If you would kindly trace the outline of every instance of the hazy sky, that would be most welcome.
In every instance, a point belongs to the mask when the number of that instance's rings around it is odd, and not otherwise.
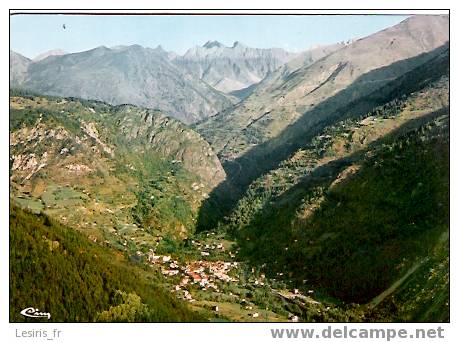
[[[139,44],[146,47],[155,47],[160,44],[164,49],[182,54],[189,48],[198,45],[202,45],[209,40],[217,40],[226,45],[232,46],[234,41],[239,41],[248,46],[261,48],[280,47],[290,51],[300,51],[315,45],[332,43],[365,36],[402,21],[406,16],[383,15],[349,16],[231,16],[159,16],[94,16],[82,15],[78,16],[64,15],[15,15],[11,17],[10,37],[11,49],[28,57],[32,58],[43,52],[53,49],[62,49],[68,52],[76,52],[90,49],[102,45],[109,46]]]

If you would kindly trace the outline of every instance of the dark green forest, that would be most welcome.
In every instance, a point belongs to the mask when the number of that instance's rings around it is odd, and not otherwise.
[[[298,287],[311,288],[346,302],[365,303],[388,287],[409,268],[438,249],[439,241],[449,232],[449,154],[448,119],[443,117],[429,122],[418,129],[403,134],[391,142],[384,143],[367,155],[360,170],[338,185],[330,187],[329,174],[336,175],[351,164],[349,160],[342,160],[324,170],[320,170],[282,195],[270,202],[242,229],[234,232],[241,246],[241,256],[258,265],[266,263],[265,271],[274,276],[280,273],[290,274]],[[302,207],[323,196],[320,206],[310,218],[303,219],[298,214]],[[440,249],[444,251],[448,247],[442,244]]]
[[[145,322],[182,322],[203,321],[203,317],[189,310],[185,304],[174,298],[164,289],[159,286],[161,282],[160,278],[145,270],[124,260],[123,255],[117,255],[114,251],[91,242],[85,236],[73,229],[61,225],[44,214],[35,215],[11,204],[10,211],[10,320],[16,322],[38,320],[24,317],[19,314],[22,309],[33,307],[45,312],[51,313],[51,321],[58,322],[128,321]]]

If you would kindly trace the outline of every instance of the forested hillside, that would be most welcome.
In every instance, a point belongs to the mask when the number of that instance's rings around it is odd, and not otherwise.
[[[83,322],[106,321],[140,322],[201,321],[205,318],[189,310],[183,303],[172,297],[164,287],[160,276],[127,261],[121,253],[107,247],[103,247],[89,241],[87,237],[71,228],[61,225],[47,215],[30,213],[11,204],[10,209],[10,320],[17,322],[31,322],[37,320],[19,315],[21,310],[30,307],[37,308],[41,311],[51,313],[50,322]],[[48,322],[46,318],[40,320]]]

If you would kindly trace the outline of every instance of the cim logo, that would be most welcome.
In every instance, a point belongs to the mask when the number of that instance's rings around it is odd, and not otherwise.
[[[48,321],[49,320],[51,316],[50,313],[44,312],[40,312],[38,309],[31,307],[24,309],[19,313],[22,315],[26,317],[35,318],[42,318],[47,317]]]

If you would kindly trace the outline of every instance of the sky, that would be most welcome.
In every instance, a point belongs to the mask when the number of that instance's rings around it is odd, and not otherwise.
[[[216,40],[230,47],[234,41],[239,41],[247,46],[261,48],[279,47],[294,52],[305,50],[313,46],[328,44],[366,36],[404,20],[407,16],[383,15],[334,16],[326,15],[301,15],[289,16],[285,15],[241,16],[235,15],[213,16],[209,15],[205,16],[152,15],[120,16],[56,15],[14,15],[10,17],[10,49],[32,59],[41,53],[54,49],[61,49],[67,52],[77,52],[91,49],[103,45],[107,47],[136,44],[153,48],[160,45],[166,50],[182,54],[191,47],[201,45],[210,40]]]

